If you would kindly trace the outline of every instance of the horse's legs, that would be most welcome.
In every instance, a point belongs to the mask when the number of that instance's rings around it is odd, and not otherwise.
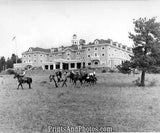
[[[75,78],[73,83],[76,87],[76,80]]]
[[[53,78],[56,88],[58,87],[58,85],[55,79]]]
[[[66,80],[67,82],[66,78],[63,82],[62,87],[65,85],[67,88]]]
[[[20,84],[19,82],[17,89],[18,91]]]
[[[31,83],[28,83],[29,87],[30,90],[31,88]]]
[[[23,90],[23,86],[21,82],[20,86],[21,85],[22,90]]]

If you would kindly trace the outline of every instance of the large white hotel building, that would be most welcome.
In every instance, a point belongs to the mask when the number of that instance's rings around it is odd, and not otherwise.
[[[86,44],[79,41],[76,34],[74,34],[70,46],[64,46],[47,49],[36,47],[31,47],[26,51],[22,53],[22,63],[14,64],[14,68],[23,68],[27,66],[40,67],[47,70],[62,69],[66,70],[70,70],[77,69],[85,67],[93,67],[95,68],[100,67],[115,68],[117,64],[118,65],[122,63],[122,61],[128,60],[130,59],[130,55],[132,55],[132,48],[125,45],[119,44],[121,43],[114,42],[110,39],[106,40],[102,39],[95,39],[93,43],[90,43]]]

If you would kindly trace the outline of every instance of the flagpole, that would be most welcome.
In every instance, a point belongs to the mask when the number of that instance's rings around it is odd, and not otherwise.
[[[17,63],[17,55],[18,57],[17,52],[17,39],[15,38],[16,51],[16,65]]]
[[[12,40],[13,41],[15,42],[16,52],[15,50],[16,54],[15,52],[16,60],[16,65],[17,63],[17,54],[18,56],[17,51],[17,40],[15,35]]]

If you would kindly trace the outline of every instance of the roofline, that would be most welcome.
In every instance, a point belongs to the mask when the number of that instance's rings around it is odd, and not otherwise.
[[[48,53],[49,55],[50,52],[38,51],[30,51],[32,52],[26,51],[27,52],[23,52],[22,54],[29,53],[27,54],[34,53],[38,52],[47,54]]]

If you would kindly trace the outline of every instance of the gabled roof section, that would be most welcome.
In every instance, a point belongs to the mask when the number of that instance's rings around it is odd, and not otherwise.
[[[110,39],[105,40],[103,39],[95,39],[94,42],[90,42],[86,45],[95,45],[107,43],[111,43],[113,41]]]
[[[99,41],[99,44],[110,43],[111,41],[111,39],[103,40],[105,39],[95,39],[95,41]]]
[[[66,49],[70,49],[74,51],[78,50],[78,45],[70,45],[72,46],[68,46],[62,47],[62,51],[64,51]],[[83,45],[82,44],[82,49],[84,49]],[[61,52],[57,50],[56,52]]]
[[[41,51],[41,52],[50,53],[51,50],[49,49],[40,48],[40,47],[30,47],[26,52],[36,52],[36,51]],[[24,52],[24,53],[26,53]]]

